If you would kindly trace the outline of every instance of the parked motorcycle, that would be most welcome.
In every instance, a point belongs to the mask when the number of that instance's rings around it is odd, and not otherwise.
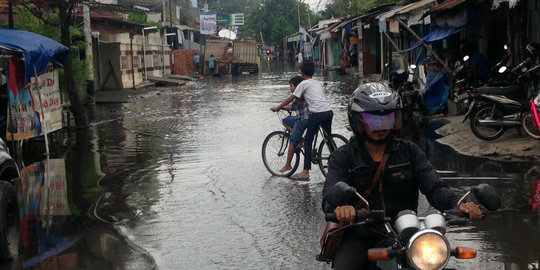
[[[416,68],[416,65],[410,65],[408,70],[399,69],[394,71],[390,72],[389,77],[389,86],[400,94],[403,104],[403,113],[405,120],[413,120],[415,124],[419,125],[422,123],[425,112],[425,106],[422,94],[418,90],[414,89],[414,85],[409,78],[412,74]]]
[[[414,211],[408,210],[401,211],[394,222],[385,216],[384,212],[380,210],[358,210],[356,214],[356,222],[352,224],[343,226],[328,232],[326,239],[330,238],[335,234],[351,228],[368,230],[373,233],[381,234],[385,240],[381,241],[377,246],[368,250],[368,258],[377,269],[444,269],[451,256],[460,259],[471,259],[476,257],[476,249],[467,247],[451,247],[445,235],[447,225],[464,225],[467,221],[463,213],[457,210],[450,210],[443,213],[436,210],[429,210],[423,216],[418,216]],[[465,200],[471,193],[475,195],[477,201],[489,210],[494,211],[500,207],[500,199],[496,191],[490,186],[486,184],[481,184],[470,189],[458,202]],[[369,204],[355,189],[343,182],[338,182],[329,192],[329,203],[338,206],[349,200],[352,196],[356,196],[363,201],[367,209],[369,209]],[[337,222],[336,215],[332,213],[325,216],[326,221]],[[324,248],[316,259],[329,262],[324,256],[325,252]],[[384,228],[384,231],[374,230],[374,227]]]
[[[504,93],[519,91],[519,96],[527,96],[534,91],[539,74],[540,68],[538,64],[532,67],[529,66],[537,61],[530,57],[509,71],[516,76],[516,83],[508,86],[500,86],[476,88],[468,90],[467,93],[472,101],[462,123],[470,117],[470,127],[475,136],[483,140],[493,140],[498,138],[503,135],[506,129],[510,127],[518,127],[522,125],[522,118],[530,108],[530,104],[522,100],[516,100],[507,97]],[[507,67],[503,66],[499,70],[500,74],[507,71]],[[534,46],[528,44],[527,48],[533,50]]]
[[[526,98],[526,94],[522,90],[522,86],[519,81],[520,77],[524,71],[532,65],[538,58],[538,48],[536,43],[530,43],[526,48],[528,57],[522,62],[514,68],[507,67],[508,55],[506,55],[490,69],[489,77],[486,82],[479,81],[475,81],[472,72],[471,61],[468,55],[464,56],[463,62],[457,61],[452,76],[455,81],[454,86],[454,99],[458,108],[458,112],[467,112],[473,99],[472,94],[477,93],[503,95],[511,99],[520,100]],[[504,44],[504,50],[508,50],[508,46]]]
[[[537,95],[532,97],[530,100],[530,105],[531,109],[530,113],[526,113],[522,118],[521,124],[524,131],[532,138],[540,140],[540,92],[537,88]]]

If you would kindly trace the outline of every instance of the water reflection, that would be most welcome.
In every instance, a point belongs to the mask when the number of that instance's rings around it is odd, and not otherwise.
[[[257,75],[210,77],[180,88],[156,88],[134,97],[133,103],[97,105],[90,112],[93,125],[89,132],[78,132],[70,136],[69,152],[55,157],[54,162],[65,161],[65,192],[61,194],[67,198],[67,209],[60,215],[46,215],[43,211],[55,212],[48,204],[41,206],[45,180],[27,181],[24,197],[28,204],[22,210],[27,214],[27,250],[16,269],[25,269],[31,262],[36,267],[58,269],[63,257],[78,268],[100,269],[151,269],[159,266],[164,269],[202,269],[207,268],[230,269],[248,268],[265,269],[318,269],[326,266],[315,260],[315,254],[319,252],[318,241],[324,225],[321,209],[321,192],[324,179],[317,169],[313,170],[312,182],[300,183],[277,177],[271,177],[262,164],[260,150],[263,138],[271,131],[283,128],[269,108],[288,95],[288,80],[298,73],[295,63],[283,67],[271,62],[270,72],[264,71]],[[466,262],[452,261],[451,267],[489,269],[527,269],[540,258],[538,243],[540,228],[537,214],[533,211],[537,196],[538,178],[534,172],[526,173],[535,165],[530,162],[503,162],[464,156],[435,141],[437,137],[434,131],[443,122],[430,122],[421,130],[405,125],[403,136],[410,138],[420,145],[450,187],[461,195],[470,187],[486,181],[497,189],[503,197],[503,210],[467,227],[450,228],[448,235],[452,243],[479,248],[478,259]],[[348,96],[358,85],[358,79],[318,69],[316,79],[326,79],[324,86],[335,112],[333,130],[348,137],[346,110]],[[27,173],[38,179],[46,176],[47,167],[60,168],[39,159]]]
[[[20,228],[22,243],[20,254],[14,261],[0,264],[0,269],[79,269],[83,266],[92,269],[124,269],[132,267],[136,269],[154,269],[155,265],[153,259],[145,254],[144,250],[129,244],[124,235],[118,233],[120,224],[104,223],[99,217],[93,206],[104,194],[98,184],[103,175],[99,163],[99,156],[93,149],[94,138],[89,130],[80,130],[68,138],[68,151],[51,153],[53,158],[36,161],[32,161],[43,156],[40,152],[29,153],[25,151],[23,159],[19,159],[19,164],[28,164],[22,167],[16,185],[18,189]],[[43,145],[29,145],[25,149],[40,149]],[[40,141],[32,141],[27,144],[40,144]],[[54,147],[50,149],[62,149]]]

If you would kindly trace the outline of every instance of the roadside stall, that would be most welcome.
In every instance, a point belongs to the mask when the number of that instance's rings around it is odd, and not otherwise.
[[[62,129],[62,108],[65,102],[61,99],[57,66],[63,64],[69,53],[69,48],[47,37],[27,31],[8,29],[0,29],[0,157],[0,209],[0,261],[6,261],[16,256],[22,242],[20,226],[24,227],[26,218],[25,207],[18,204],[24,200],[17,196],[16,185],[34,178],[41,183],[41,190],[39,194],[40,207],[37,214],[51,217],[55,215],[65,215],[65,207],[59,207],[66,204],[65,190],[66,186],[64,160],[50,159],[48,134]],[[19,168],[24,167],[21,149],[22,142],[42,136],[45,140],[46,158],[41,164],[41,170],[28,168],[22,169],[19,175]],[[59,173],[52,173],[56,168],[60,168]]]

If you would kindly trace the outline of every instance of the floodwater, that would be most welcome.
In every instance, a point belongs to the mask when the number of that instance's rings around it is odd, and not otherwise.
[[[257,75],[228,76],[204,78],[177,88],[154,88],[131,97],[131,102],[99,104],[89,110],[92,123],[90,131],[67,135],[66,150],[60,149],[54,161],[37,160],[31,172],[59,170],[48,177],[61,180],[54,181],[45,201],[46,180],[27,181],[20,184],[19,193],[22,198],[24,252],[14,263],[1,265],[2,269],[102,269],[329,269],[329,265],[316,261],[315,257],[319,250],[319,240],[325,224],[321,208],[321,194],[324,178],[314,165],[309,182],[294,182],[288,179],[270,176],[261,160],[261,146],[266,134],[282,128],[278,115],[268,109],[283,100],[289,93],[288,80],[296,74],[297,68],[273,61]],[[451,244],[473,247],[479,251],[476,259],[463,261],[451,260],[448,266],[469,269],[538,269],[540,260],[540,222],[533,198],[540,192],[540,176],[532,171],[539,166],[531,162],[500,162],[464,156],[436,142],[435,130],[441,123],[431,122],[424,132],[405,134],[418,142],[449,185],[459,194],[480,183],[489,183],[502,195],[503,209],[487,215],[486,219],[463,226],[449,228],[447,235]],[[349,95],[357,86],[357,79],[344,79],[331,71],[328,76],[317,74],[314,78],[325,81],[325,89],[334,109],[333,132],[350,137],[347,130],[346,103]],[[426,201],[421,201],[421,208],[427,208]],[[37,173],[28,173],[30,179]]]

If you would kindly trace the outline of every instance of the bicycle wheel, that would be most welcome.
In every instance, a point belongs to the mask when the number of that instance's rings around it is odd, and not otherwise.
[[[343,145],[350,143],[345,137],[339,134],[332,134],[325,140],[324,138],[321,142],[317,154],[318,163],[321,171],[324,176],[326,176],[328,168],[328,163],[330,154],[336,149]],[[331,144],[327,144],[328,141]]]
[[[267,136],[264,141],[262,147],[262,156],[263,162],[265,166],[270,173],[275,176],[279,176],[288,177],[294,173],[298,169],[300,159],[298,150],[294,153],[291,164],[293,168],[289,171],[283,172],[278,172],[286,163],[287,154],[289,143],[289,138],[290,134],[283,131],[274,131]]]
[[[535,139],[540,139],[540,128],[535,125],[534,120],[531,113],[528,113],[523,116],[522,121],[522,127],[527,134],[531,137]]]

